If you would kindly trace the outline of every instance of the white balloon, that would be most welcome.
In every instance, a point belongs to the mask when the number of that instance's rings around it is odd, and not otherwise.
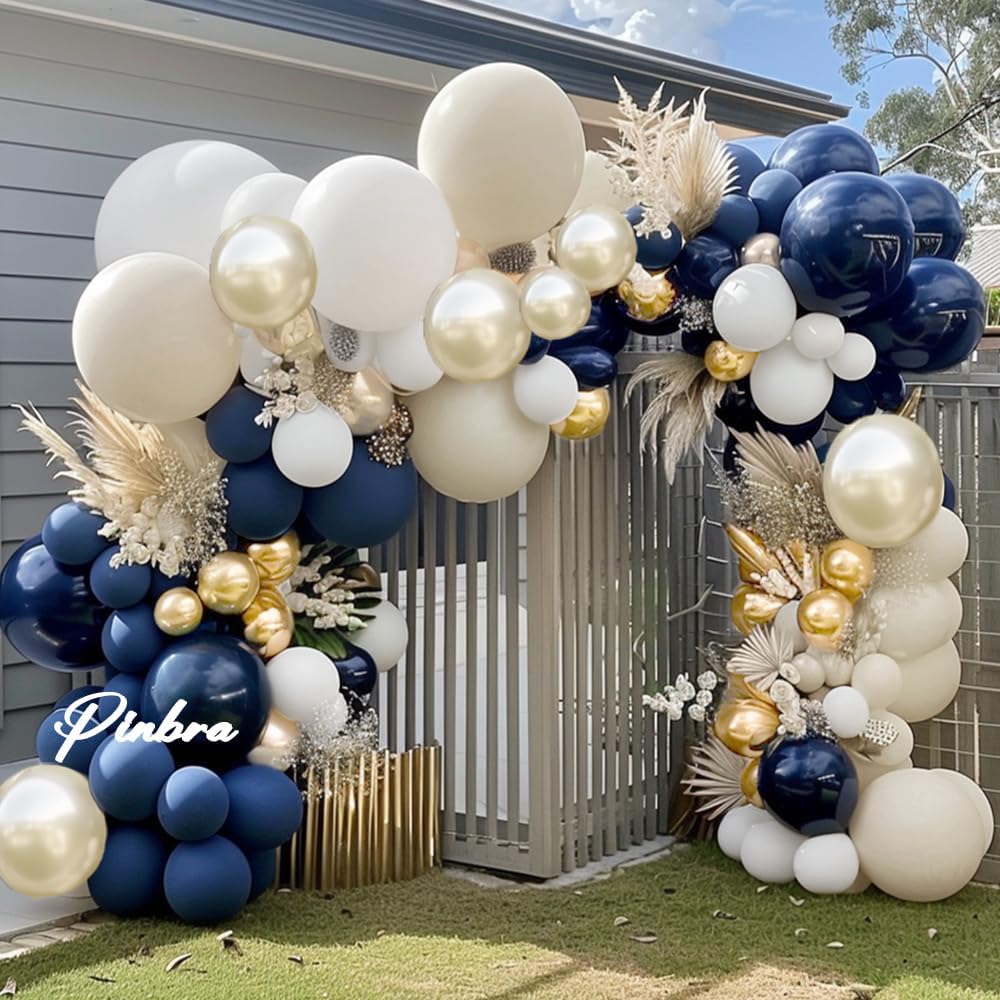
[[[404,162],[381,156],[363,155],[343,159],[320,172],[306,187],[292,211],[292,220],[303,229],[313,246],[319,274],[314,300],[317,310],[337,323],[360,330],[389,330],[401,327],[420,317],[433,289],[454,272],[457,255],[455,225],[443,196],[429,179]]]
[[[804,652],[795,655],[791,662],[800,675],[796,687],[804,693],[809,694],[818,691],[825,683],[825,671],[822,663],[809,653]]]
[[[748,873],[762,882],[775,883],[786,883],[794,880],[794,855],[807,838],[777,822],[762,822],[754,825],[748,830],[742,842],[740,854],[741,863]]]
[[[796,320],[791,332],[792,341],[798,351],[805,357],[816,360],[828,359],[840,350],[844,341],[844,328],[840,319],[832,315],[823,313],[810,313]]]
[[[943,505],[930,524],[902,545],[899,550],[900,555],[907,558],[907,564],[920,579],[928,581],[941,580],[951,576],[961,568],[968,554],[969,546],[968,532],[960,517]]]
[[[336,368],[343,371],[355,373],[370,366],[374,362],[379,336],[370,332],[357,330],[328,320],[324,316],[319,323],[321,337],[327,357]]]
[[[820,650],[811,646],[809,651],[824,667],[825,683],[830,689],[850,684],[854,665],[852,659],[832,651]]]
[[[213,247],[219,235],[223,210],[235,188],[250,177],[275,170],[274,165],[254,152],[227,142],[188,140],[159,147],[140,157],[127,167],[111,186],[99,211],[95,233],[95,252],[99,269],[123,257],[149,251],[172,253],[192,259],[207,268]]]
[[[741,848],[744,838],[751,827],[759,823],[774,823],[773,818],[765,811],[750,804],[746,804],[732,809],[725,813],[719,824],[717,835],[719,847],[726,856],[739,861]]]
[[[871,719],[882,721],[895,727],[899,731],[896,739],[887,747],[880,750],[877,754],[873,754],[873,758],[881,767],[894,767],[900,765],[911,756],[914,745],[914,738],[912,730],[907,722],[894,713],[884,710],[872,712]]]
[[[902,689],[900,694],[889,706],[890,710],[908,722],[920,722],[934,717],[950,704],[957,694],[961,683],[962,669],[960,656],[954,641],[949,641],[941,646],[913,659],[899,661],[902,678]]]
[[[629,197],[616,193],[614,183],[616,172],[626,184],[627,178],[621,168],[613,166],[604,155],[597,151],[586,150],[581,181],[575,196],[564,214],[568,216],[579,210],[596,204],[605,205],[622,212],[628,209],[633,202]]]
[[[77,366],[88,385],[107,405],[140,422],[172,423],[194,417],[208,410],[229,389],[239,365],[241,340],[214,301],[205,269],[188,258],[166,253],[145,253],[117,260],[98,274],[83,291],[73,318],[72,343]]]
[[[434,386],[442,377],[442,372],[431,355],[424,336],[423,322],[420,318],[400,330],[380,335],[376,340],[376,364],[391,384],[405,391],[421,392]]]
[[[871,758],[846,747],[847,754],[854,766],[858,782],[859,793],[879,777],[897,770],[904,770],[913,768],[912,759],[906,758],[894,765],[883,766],[877,758]]]
[[[864,656],[855,663],[851,681],[851,686],[862,694],[871,709],[876,710],[887,708],[902,693],[903,681],[902,672],[897,662],[885,654],[876,653]]]
[[[723,280],[713,299],[713,317],[718,332],[728,343],[742,350],[763,351],[775,347],[787,338],[792,331],[796,318],[796,301],[790,287],[778,269],[762,264],[750,264],[738,268]]]
[[[383,599],[378,605],[363,612],[371,617],[367,619],[365,627],[351,632],[350,637],[352,644],[365,650],[371,655],[379,672],[385,672],[395,667],[404,655],[409,638],[409,633],[405,617],[397,606]]]
[[[963,613],[961,596],[949,579],[895,588],[876,588],[871,594],[871,600],[881,602],[884,607],[885,617],[879,650],[899,661],[916,658],[943,645],[958,631]]]
[[[278,468],[285,477],[300,486],[315,488],[331,485],[345,473],[353,455],[353,438],[350,429],[338,412],[323,404],[318,404],[314,409],[304,412],[297,412],[278,421],[271,442],[272,455]]]
[[[249,178],[238,186],[228,198],[223,209],[219,228],[222,232],[246,217],[261,215],[290,219],[295,203],[307,184],[305,180],[294,175],[278,172],[268,172]]]
[[[793,868],[796,881],[807,891],[818,894],[836,894],[846,892],[855,882],[859,875],[860,864],[856,848],[847,834],[836,833],[811,837],[797,849],[793,861]]]
[[[830,728],[837,737],[847,739],[859,736],[864,729],[869,719],[869,707],[863,695],[857,690],[848,686],[840,686],[830,691],[823,700],[823,706]]]
[[[843,379],[853,381],[865,378],[874,368],[877,356],[874,344],[862,335],[855,333],[847,333],[839,350],[826,360],[833,374]]]
[[[262,375],[266,369],[279,359],[279,355],[275,354],[263,346],[254,335],[241,339],[239,365],[241,375],[248,387],[259,392],[264,392],[261,388],[255,384],[255,379]]]
[[[945,778],[963,790],[972,800],[979,814],[983,832],[983,852],[988,851],[992,843],[995,832],[995,819],[988,797],[980,786],[970,777],[960,772],[949,769],[933,769],[931,773]]]
[[[754,402],[765,416],[781,424],[796,425],[808,422],[823,412],[830,400],[834,388],[833,376],[827,362],[804,358],[790,341],[784,341],[758,355],[750,374],[750,390]],[[772,273],[778,273],[775,269],[762,265],[752,265],[761,267]]]
[[[576,378],[569,366],[555,357],[544,356],[530,365],[519,365],[514,371],[514,395],[519,409],[529,419],[539,424],[551,425],[565,419],[576,407],[578,395],[578,386]]]
[[[779,610],[773,621],[773,625],[776,632],[787,639],[791,644],[795,653],[805,652],[808,642],[798,625],[797,616],[799,601],[786,602]]]
[[[272,707],[291,720],[302,723],[310,723],[315,720],[318,706],[328,703],[333,704],[340,695],[341,681],[334,661],[318,650],[304,647],[289,647],[268,661],[266,670],[270,687]]]

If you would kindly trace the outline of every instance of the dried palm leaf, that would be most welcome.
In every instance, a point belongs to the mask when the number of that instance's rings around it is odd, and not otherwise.
[[[727,662],[727,669],[730,673],[741,677],[759,691],[766,692],[780,675],[782,665],[791,660],[794,653],[794,648],[790,640],[771,625],[756,627],[740,645]]]
[[[733,808],[747,802],[741,788],[741,777],[748,760],[728,749],[713,733],[702,743],[693,748],[691,760],[682,783],[690,797],[704,800],[695,807],[698,812],[706,813],[708,819],[712,820]]]
[[[811,443],[795,446],[785,436],[758,428],[755,433],[733,432],[738,444],[739,462],[744,477],[757,484],[781,487],[808,484],[822,492],[822,466]]]

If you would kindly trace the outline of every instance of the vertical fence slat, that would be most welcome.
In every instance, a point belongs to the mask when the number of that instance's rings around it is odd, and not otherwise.
[[[475,837],[477,832],[478,798],[478,730],[479,726],[477,689],[478,679],[478,506],[465,506],[465,564],[466,582],[465,593],[466,615],[465,682],[466,687],[464,744],[465,750],[465,811],[464,828],[467,838]]]
[[[444,513],[444,651],[444,771],[445,775],[444,830],[457,835],[456,807],[456,790],[460,778],[456,768],[456,749],[458,737],[456,719],[457,656],[456,651],[457,609],[457,505],[454,499],[446,498]]]
[[[487,622],[486,653],[486,703],[485,707],[486,735],[486,835],[488,842],[496,843],[498,836],[498,823],[499,745],[498,738],[499,702],[498,667],[499,630],[498,615],[500,595],[499,577],[500,565],[499,532],[499,504],[493,501],[486,508],[486,600]]]

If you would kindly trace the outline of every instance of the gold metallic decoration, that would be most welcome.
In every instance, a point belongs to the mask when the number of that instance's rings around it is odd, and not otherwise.
[[[665,315],[673,306],[677,297],[676,290],[664,273],[648,274],[640,281],[627,278],[620,283],[617,290],[619,298],[625,303],[629,315],[636,319],[651,322]]]
[[[731,750],[745,757],[758,758],[762,755],[764,747],[775,736],[780,722],[778,711],[773,703],[768,704],[756,698],[737,698],[725,701],[717,708],[713,725],[716,736]]]
[[[909,395],[900,407],[897,409],[896,414],[916,421],[919,406],[923,396],[924,388],[918,385],[912,389]]]
[[[293,529],[272,541],[251,543],[247,547],[247,554],[257,568],[261,587],[276,587],[290,578],[299,564],[301,556],[301,545],[297,534]]]
[[[558,423],[551,425],[551,429],[557,436],[569,440],[586,440],[597,436],[604,429],[610,414],[610,395],[606,387],[579,391],[576,407],[570,415]]]
[[[823,550],[820,566],[821,578],[826,585],[839,591],[853,603],[859,599],[870,587],[874,576],[874,559],[872,551],[867,547],[844,537],[830,543]]]
[[[294,617],[283,594],[272,586],[261,586],[250,605],[243,611],[241,616],[244,626],[244,637],[247,642],[255,646],[263,659],[269,659],[290,646],[294,631]]]
[[[744,635],[749,635],[755,627],[771,622],[787,600],[764,592],[751,584],[741,584],[733,595],[731,603],[731,618],[737,629]]]
[[[254,334],[263,346],[274,353],[290,361],[302,358],[314,359],[325,353],[317,313],[310,307],[277,329],[254,328]]]
[[[705,366],[711,376],[718,381],[725,382],[734,382],[749,375],[757,356],[757,352],[746,351],[735,348],[723,340],[716,340],[711,342],[705,350],[704,359]]]
[[[240,614],[248,608],[258,592],[260,581],[257,566],[247,554],[233,551],[227,551],[218,554],[202,566],[198,574],[197,590],[203,604],[210,609],[221,614]]]
[[[389,467],[401,466],[408,457],[407,443],[413,434],[414,426],[409,408],[396,399],[393,405],[389,418],[367,441],[367,446],[370,457],[374,460]]]
[[[755,757],[747,763],[742,772],[740,782],[741,790],[746,799],[754,806],[763,809],[764,805],[758,790],[758,775],[760,759]]]
[[[269,714],[265,728],[256,746],[248,753],[249,763],[284,771],[292,766],[301,736],[299,725],[273,708]]]
[[[780,268],[780,241],[777,235],[770,233],[760,233],[751,237],[743,246],[741,252],[741,264],[745,265],[754,264],[762,264],[776,268]]]
[[[368,367],[351,375],[344,404],[336,408],[348,426],[355,437],[367,437],[380,428],[390,417],[394,401],[394,394],[388,383],[374,368]]]
[[[728,541],[739,558],[741,567],[746,564],[747,570],[764,576],[773,570],[781,571],[781,564],[777,558],[765,545],[758,535],[733,523],[728,523],[724,526]]]
[[[196,592],[186,587],[173,587],[162,593],[156,602],[154,609],[154,620],[158,628],[167,635],[180,636],[188,634],[198,627],[203,617],[203,603]]]
[[[835,651],[839,648],[847,626],[853,616],[853,608],[850,600],[839,591],[829,587],[823,587],[806,594],[800,601],[797,613],[797,619],[799,627],[811,645],[823,650]]]

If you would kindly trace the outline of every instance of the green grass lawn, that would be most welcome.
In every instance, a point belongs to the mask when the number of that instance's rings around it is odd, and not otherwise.
[[[872,891],[857,897],[811,897],[793,887],[772,886],[764,890],[710,846],[698,845],[662,860],[618,871],[606,880],[571,889],[484,889],[437,873],[409,883],[330,894],[283,893],[266,896],[225,927],[198,930],[167,921],[121,921],[103,926],[85,938],[3,963],[0,974],[17,980],[17,996],[50,1000],[175,1000],[302,998],[366,1000],[370,998],[671,997],[703,1000],[751,995],[725,986],[759,966],[810,973],[830,983],[869,984],[886,1000],[1000,1000],[1000,891],[974,887],[941,904],[904,904]],[[775,992],[767,996],[871,996],[871,992],[839,992],[831,985],[829,993]],[[231,927],[243,952],[222,948],[215,934]],[[189,952],[192,957],[173,972],[164,971],[170,959]]]

